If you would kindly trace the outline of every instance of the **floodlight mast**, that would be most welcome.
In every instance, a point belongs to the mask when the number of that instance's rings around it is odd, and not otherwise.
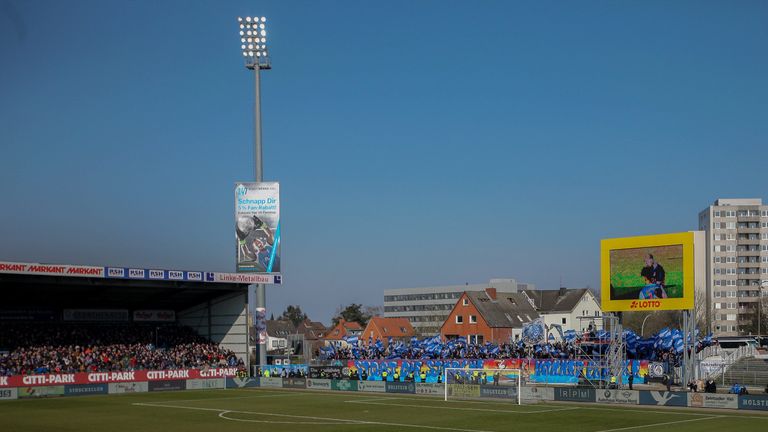
[[[248,17],[237,17],[242,54],[245,59],[245,67],[254,72],[254,174],[255,182],[263,182],[263,175],[260,86],[260,71],[271,69],[271,65],[266,44],[267,33],[266,28],[266,17]],[[266,288],[264,284],[254,284],[253,289],[249,286],[248,295],[248,305],[254,306],[249,308],[249,314],[257,310],[266,311]],[[256,362],[258,366],[267,364],[267,352],[266,339],[257,334],[256,339],[258,347]],[[250,352],[246,355],[250,356]]]

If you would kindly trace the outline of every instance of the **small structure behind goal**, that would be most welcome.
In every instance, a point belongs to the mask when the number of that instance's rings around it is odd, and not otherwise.
[[[522,375],[520,369],[461,368],[445,368],[443,380],[445,400],[454,399],[500,399],[514,403],[521,404],[521,387]]]

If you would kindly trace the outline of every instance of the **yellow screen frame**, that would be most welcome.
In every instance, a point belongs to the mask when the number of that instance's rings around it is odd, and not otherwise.
[[[689,310],[694,308],[694,287],[695,283],[694,274],[694,232],[689,232],[664,234],[606,239],[601,240],[601,307],[604,312],[675,310]],[[656,299],[650,300],[610,300],[610,251],[615,250],[666,246],[683,245],[683,298]]]

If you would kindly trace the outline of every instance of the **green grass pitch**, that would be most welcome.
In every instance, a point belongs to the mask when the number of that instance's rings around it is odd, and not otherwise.
[[[409,395],[303,391],[260,388],[148,393],[4,401],[0,402],[0,415],[3,432],[18,431],[140,431],[144,432],[279,431],[313,432],[334,431],[450,431],[476,432],[509,431],[532,432],[604,432],[637,431],[713,432],[732,431],[768,431],[768,415],[723,410],[677,409],[633,406],[629,407],[586,404],[545,403],[520,406],[504,401],[444,401],[440,398]]]

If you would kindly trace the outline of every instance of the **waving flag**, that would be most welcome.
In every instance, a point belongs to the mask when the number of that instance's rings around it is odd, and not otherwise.
[[[528,323],[523,324],[522,335],[522,340],[527,344],[537,344],[545,341],[546,333],[546,327],[542,319],[539,318],[535,320]]]
[[[359,340],[358,336],[354,335],[350,335],[352,336],[346,336],[342,339],[345,341],[350,345],[355,346],[357,346]]]

